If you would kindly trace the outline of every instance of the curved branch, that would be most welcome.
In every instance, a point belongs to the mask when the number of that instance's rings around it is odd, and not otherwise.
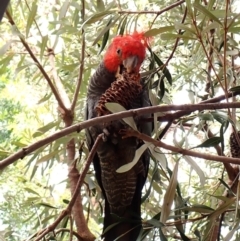
[[[180,41],[180,37],[177,37],[173,48],[171,53],[168,58],[165,64],[165,66],[167,66],[169,62],[173,57],[178,45],[179,41]],[[186,7],[183,18],[182,19],[181,23],[183,24],[185,21],[187,14],[187,7]],[[179,28],[178,35],[181,35],[182,34],[182,30],[180,29]]]
[[[191,113],[192,111],[185,110],[181,110],[171,114],[173,113],[167,113],[163,116],[159,116],[158,119],[158,121],[172,121],[179,118],[183,116]],[[214,103],[222,101],[228,98],[234,97],[240,94],[240,91],[236,91],[234,92],[229,92],[225,95],[226,94],[217,97],[206,100],[200,102],[200,104],[210,103]],[[148,120],[149,122],[153,120],[153,118],[146,118],[143,120]]]
[[[59,234],[57,233],[62,233],[67,232],[71,234],[72,233],[78,240],[79,241],[84,241],[78,233],[67,228],[59,228],[61,229],[55,230],[55,235]]]
[[[60,96],[64,106],[65,106],[68,111],[66,112],[69,112],[71,104],[67,93],[63,85],[63,84],[58,75],[55,63],[55,54],[53,49],[49,48],[48,49],[48,55],[51,68],[51,73],[54,83],[55,81],[56,90],[58,91],[59,95]]]
[[[153,144],[154,145],[164,149],[169,150],[175,153],[179,153],[180,154],[194,157],[209,160],[211,160],[223,163],[227,163],[240,164],[240,158],[231,158],[223,156],[216,156],[214,155],[197,152],[181,148],[180,148],[166,144],[161,141],[158,141],[144,134],[134,130],[125,130],[121,132],[124,133],[123,139],[124,138],[126,138],[134,136],[142,140]]]
[[[83,28],[82,31],[82,37],[81,54],[81,63],[79,68],[79,72],[77,84],[74,95],[71,107],[71,108],[72,113],[75,109],[76,104],[80,89],[82,81],[84,69],[85,53],[85,36]],[[82,6],[81,17],[83,22],[84,22],[85,12],[85,4],[84,0],[82,0]]]
[[[79,132],[84,129],[96,125],[100,123],[108,123],[115,120],[119,120],[123,118],[130,117],[140,116],[153,113],[169,111],[178,110],[183,110],[188,112],[204,110],[209,109],[216,110],[214,109],[235,108],[240,108],[240,102],[234,103],[215,103],[199,104],[177,105],[155,106],[136,109],[130,110],[108,115],[95,118],[82,122],[66,128],[51,135],[28,146],[11,155],[0,162],[0,170],[15,162],[17,160],[21,158],[22,159],[27,155],[41,147],[50,143],[60,138],[70,134],[74,132]]]
[[[20,39],[20,40],[28,52],[31,57],[42,74],[47,81],[51,89],[51,90],[55,97],[59,105],[63,110],[67,111],[67,109],[64,104],[57,90],[53,84],[50,78],[46,72],[45,71],[43,67],[38,60],[27,43],[24,39],[20,33],[19,32],[18,36]],[[15,23],[9,11],[6,11],[6,14],[9,21],[11,25],[16,27],[17,28]]]
[[[54,230],[64,217],[71,213],[71,211],[76,200],[79,194],[79,191],[84,181],[84,179],[86,175],[90,165],[96,152],[97,148],[99,144],[102,139],[103,134],[99,134],[97,138],[89,155],[84,168],[79,178],[76,186],[75,191],[70,202],[69,203],[66,209],[62,211],[62,212],[59,216],[55,221],[55,222],[50,225],[44,229],[40,232],[38,232],[38,236],[36,237],[35,241],[40,241],[45,235]]]
[[[159,11],[118,11],[119,14],[155,14],[159,15],[175,7],[180,5],[186,1],[184,0],[180,0],[182,1],[178,1],[161,10]]]

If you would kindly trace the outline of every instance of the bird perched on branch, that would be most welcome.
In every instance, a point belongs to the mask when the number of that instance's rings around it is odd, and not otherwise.
[[[121,173],[115,172],[118,168],[132,161],[135,155],[136,150],[142,145],[141,141],[134,137],[122,138],[120,130],[131,128],[121,120],[117,120],[110,123],[101,123],[86,130],[86,138],[89,149],[91,149],[98,135],[105,132],[105,136],[101,141],[93,160],[96,178],[102,191],[105,200],[103,237],[105,241],[112,241],[119,237],[118,241],[135,241],[137,238],[141,229],[141,195],[143,187],[147,177],[149,161],[149,156],[147,152],[143,153],[138,162],[133,168],[125,172]],[[89,119],[110,113],[105,107],[105,103],[110,102],[116,102],[122,105],[127,109],[139,108],[151,105],[150,104],[147,92],[141,85],[139,72],[141,65],[145,58],[147,44],[147,40],[143,33],[136,33],[115,37],[105,53],[103,60],[100,64],[90,80],[87,95],[87,99],[86,118]],[[151,123],[143,122],[139,117],[135,120],[139,131],[144,133],[150,136],[151,130]]]

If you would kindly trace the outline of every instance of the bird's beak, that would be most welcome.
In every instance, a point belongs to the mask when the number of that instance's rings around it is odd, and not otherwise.
[[[137,70],[136,68],[138,64],[138,57],[136,56],[131,56],[129,57],[123,61],[123,65],[126,69],[128,73],[131,73],[136,71]]]

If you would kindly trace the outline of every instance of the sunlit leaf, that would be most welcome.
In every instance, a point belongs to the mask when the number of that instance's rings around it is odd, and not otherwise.
[[[47,94],[36,103],[39,104],[43,103],[48,100],[49,100],[49,99],[52,95],[52,93],[48,93],[50,94]]]
[[[108,15],[115,13],[115,11],[113,10],[107,10],[109,11],[99,12],[101,13],[96,13],[91,16],[83,23],[82,28],[85,27],[86,24],[91,24],[101,20]]]
[[[200,180],[200,184],[203,186],[205,183],[206,179],[205,175],[203,171],[195,161],[189,156],[185,156],[182,158],[184,158],[197,174],[198,175]]]
[[[20,72],[25,69],[31,66],[31,65],[35,65],[35,63],[29,63],[26,65],[24,65],[17,68],[16,69],[15,73],[16,75],[20,73],[18,72]]]
[[[197,204],[196,205],[192,205],[189,207],[184,207],[184,211],[185,210],[193,212],[196,212],[205,214],[207,213],[211,213],[215,210],[214,209],[205,205],[201,205]]]
[[[176,191],[177,184],[178,166],[179,162],[176,162],[174,169],[169,182],[169,186],[167,188],[166,192],[164,196],[163,202],[161,215],[160,220],[161,223],[165,223],[170,215],[171,209],[175,195]]]
[[[222,25],[222,22],[212,13],[206,8],[203,6],[196,2],[192,5],[201,12],[210,19],[215,21],[221,25]]]
[[[23,188],[28,192],[33,194],[37,194],[35,195],[40,196],[39,193],[34,190],[30,188],[26,187],[27,188]]]
[[[34,133],[33,132],[33,136],[34,138],[40,136],[44,134],[51,129],[55,127],[58,123],[59,122],[51,122],[46,125],[40,128]]]
[[[217,111],[213,111],[215,112],[211,112],[211,114],[215,120],[216,120],[220,123],[223,124],[227,122],[228,122],[229,119],[227,115]]]
[[[163,154],[159,147],[156,147],[152,145],[151,145],[148,147],[151,153],[154,157],[156,160],[157,161],[158,161],[163,168],[166,168],[167,164],[166,166],[167,160],[165,154]]]
[[[218,207],[217,208],[213,213],[208,216],[208,219],[212,221],[217,217],[219,217],[219,215],[223,213],[228,209],[230,208],[232,204],[236,201],[236,198],[232,198],[228,199],[225,203],[223,203]]]
[[[164,40],[174,40],[178,38],[186,40],[196,40],[196,37],[184,35],[178,34],[164,33],[162,34],[161,35],[161,39]]]
[[[156,227],[160,228],[164,226],[164,224],[155,219],[149,219],[151,220],[147,220],[147,223],[155,227]]]
[[[47,35],[42,37],[41,47],[40,50],[41,48],[40,55],[40,59],[44,58],[43,57],[43,55],[46,49],[48,40],[48,36]]]
[[[37,160],[36,164],[38,165],[38,164],[48,161],[52,158],[56,156],[56,154],[60,151],[56,150],[58,151],[54,151],[44,156]]]
[[[38,203],[37,205],[46,207],[54,209],[57,209],[57,207],[55,207],[50,204],[42,202]]]
[[[133,166],[135,166],[145,150],[152,144],[150,143],[146,143],[144,144],[136,150],[135,155],[132,161],[129,163],[122,166],[116,170],[117,173],[121,173],[126,172],[133,168]]]
[[[188,13],[192,18],[193,16],[193,12],[192,8],[193,4],[192,5],[191,0],[186,0],[187,9]]]
[[[221,142],[221,138],[219,137],[214,137],[210,138],[205,141],[201,144],[193,148],[206,147],[213,147],[217,145]]]
[[[223,179],[219,178],[218,180],[225,186],[229,193],[231,193],[233,196],[234,194],[230,187],[229,186]],[[225,200],[224,199],[224,201],[225,201]]]
[[[37,6],[37,1],[34,1],[32,4],[32,5],[28,18],[26,28],[26,36],[28,36],[31,26],[35,18],[37,12],[38,4]]]
[[[201,120],[208,121],[213,121],[214,119],[211,113],[209,112],[205,113],[199,113],[198,115],[200,119],[201,117]]]
[[[13,41],[11,40],[7,42],[0,48],[0,56],[3,56],[7,51],[10,47]]]
[[[176,29],[181,30],[189,31],[190,33],[195,34],[196,34],[196,32],[195,28],[191,27],[193,28],[191,28],[181,23],[175,22],[175,24],[174,22]]]
[[[215,30],[221,26],[216,22],[213,22],[211,23],[204,28],[203,29],[201,32],[202,36],[204,33],[208,33],[208,32],[214,29]]]
[[[233,227],[223,239],[223,241],[227,241],[232,240],[232,239],[234,235],[235,233],[236,235],[236,233],[239,228],[240,221],[238,219],[233,226]]]
[[[119,112],[126,111],[126,109],[124,107],[117,103],[106,103],[105,105],[107,109],[113,113],[117,113]],[[123,121],[126,123],[135,130],[137,130],[137,127],[133,118],[131,117],[126,117],[128,118],[123,118]]]
[[[104,3],[102,0],[97,0],[97,9],[101,12],[102,10],[103,12],[105,8]]]
[[[4,158],[11,154],[10,152],[6,151],[4,151],[0,150],[0,156],[2,160]]]
[[[231,88],[228,90],[234,92],[236,91],[240,91],[240,86],[236,86]]]
[[[149,30],[144,33],[144,34],[146,37],[150,37],[166,32],[172,31],[174,30],[174,26],[167,26],[159,28],[154,28]]]
[[[164,66],[163,70],[162,69],[164,75],[167,79],[170,85],[172,85],[172,78],[171,74],[167,68],[165,67]],[[154,58],[160,68],[161,67],[165,65],[164,64],[155,53],[153,53]]]
[[[69,7],[70,3],[68,0],[65,0],[65,1],[61,7],[59,14],[59,19],[61,19],[65,17]]]
[[[124,15],[123,21],[121,23],[119,30],[119,35],[123,35],[124,34],[124,30],[125,30],[128,18],[127,14],[125,17]]]
[[[15,146],[20,147],[22,148],[27,146],[27,144],[20,141],[15,141],[11,144],[17,145]]]
[[[109,29],[119,20],[120,16],[115,16],[114,18],[110,18],[110,19],[107,24],[105,28],[103,28],[103,29],[97,36],[93,43],[94,46],[102,37],[103,36],[104,36],[103,39],[102,47],[101,47],[103,50],[106,45],[109,35]]]

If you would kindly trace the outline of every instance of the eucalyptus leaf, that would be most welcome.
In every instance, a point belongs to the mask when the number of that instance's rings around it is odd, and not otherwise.
[[[222,22],[211,12],[205,7],[196,2],[192,5],[201,12],[210,19],[215,21],[221,25],[222,25]]]
[[[107,24],[105,28],[102,29],[102,30],[97,36],[93,43],[94,46],[102,37],[104,35],[105,35],[107,32],[109,37],[109,30],[120,18],[120,16],[115,16],[114,18],[110,18],[110,19]],[[109,38],[105,39],[108,40],[108,39]]]
[[[84,26],[88,24],[88,25],[96,22],[101,20],[107,16],[111,14],[115,13],[115,10],[106,10],[108,11],[99,12],[101,13],[96,13],[92,15],[83,23],[82,28],[86,27]]]
[[[154,145],[151,145],[148,147],[151,153],[156,160],[157,161],[158,161],[163,168],[166,168],[167,166],[167,160],[165,154],[163,154],[159,147],[155,147]]]
[[[165,224],[170,214],[171,210],[171,209],[175,195],[176,192],[177,182],[178,168],[179,162],[176,162],[175,166],[170,179],[169,184],[167,188],[166,192],[164,196],[163,202],[161,215],[160,220],[160,222]]]
[[[172,31],[174,30],[174,26],[167,26],[159,28],[154,28],[149,30],[144,33],[144,34],[146,37],[150,37],[166,32]]]
[[[48,161],[54,157],[56,156],[56,154],[60,151],[58,150],[56,151],[50,152],[50,153],[42,157],[36,161],[36,164],[39,165],[41,163]]]
[[[105,105],[107,109],[113,113],[117,113],[119,112],[126,111],[126,109],[124,107],[117,103],[106,103]],[[133,118],[131,117],[126,117],[128,118],[123,118],[123,121],[126,123],[135,130],[137,130],[137,127]]]
[[[55,127],[58,123],[59,122],[51,122],[46,125],[38,129],[33,135],[33,137],[37,137],[42,135],[44,134],[51,129]]]
[[[32,24],[35,19],[35,17],[37,13],[37,7],[38,9],[37,1],[35,0],[32,4],[32,5],[28,18],[26,28],[26,36],[28,36],[30,29]]]
[[[217,145],[221,142],[222,138],[220,137],[214,137],[210,138],[205,141],[201,144],[193,148],[206,147],[204,148],[209,147],[213,147]]]
[[[141,146],[141,147],[136,150],[135,155],[133,159],[134,160],[129,163],[122,166],[115,171],[118,173],[123,173],[128,171],[134,167],[132,166],[135,166],[145,150],[152,144],[150,143],[146,143]]]
[[[192,160],[194,159],[189,156],[183,156],[183,157],[185,160],[193,169],[195,171],[199,177],[201,186],[204,186],[206,179],[204,172],[199,166],[196,161]]]

